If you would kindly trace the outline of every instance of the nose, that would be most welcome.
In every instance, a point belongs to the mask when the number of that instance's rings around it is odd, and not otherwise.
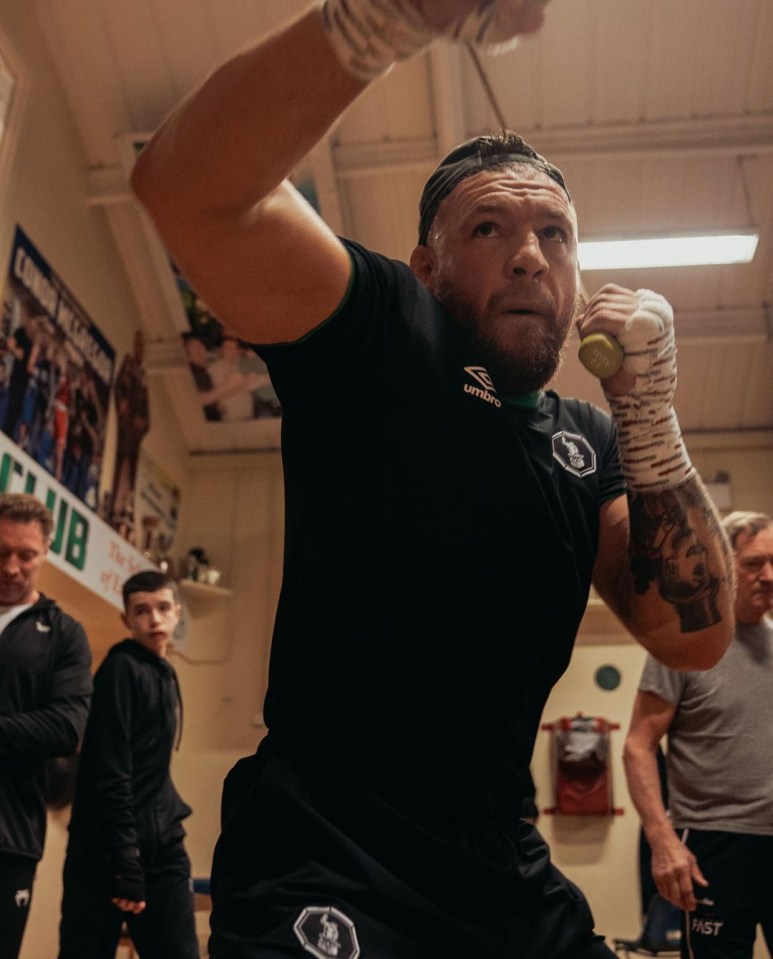
[[[525,277],[535,277],[547,272],[550,266],[544,255],[539,236],[534,232],[530,230],[517,238],[515,247],[508,261],[507,268],[508,274]]]

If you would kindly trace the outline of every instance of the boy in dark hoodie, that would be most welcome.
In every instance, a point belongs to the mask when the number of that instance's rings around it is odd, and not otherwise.
[[[199,959],[189,861],[184,848],[182,820],[192,811],[177,793],[169,773],[171,754],[181,730],[182,706],[176,673],[165,657],[181,614],[175,584],[166,574],[154,570],[137,573],[123,585],[124,612],[122,619],[132,636],[113,646],[95,675],[92,708],[84,740],[65,865],[59,959],[113,959],[122,925],[125,921],[140,959]]]

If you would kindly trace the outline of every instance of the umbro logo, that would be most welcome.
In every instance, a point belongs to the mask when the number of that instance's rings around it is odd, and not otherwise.
[[[503,403],[495,396],[496,390],[490,375],[484,366],[468,366],[463,369],[478,385],[474,385],[470,383],[464,383],[464,392],[480,399],[500,409]]]
[[[490,375],[484,366],[469,366],[464,368],[466,372],[482,386],[486,389],[492,392],[496,392],[496,390]]]

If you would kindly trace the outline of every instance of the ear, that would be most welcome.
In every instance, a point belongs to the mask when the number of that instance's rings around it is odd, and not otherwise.
[[[410,258],[410,266],[413,273],[422,284],[432,290],[434,285],[434,275],[436,267],[436,259],[434,251],[425,245],[419,245],[414,248]]]
[[[121,620],[124,626],[131,631],[131,626],[128,619],[127,613],[124,610],[120,615]]]

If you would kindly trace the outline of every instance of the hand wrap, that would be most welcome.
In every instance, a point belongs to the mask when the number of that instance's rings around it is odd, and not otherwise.
[[[145,878],[138,850],[132,849],[118,851],[111,859],[110,868],[109,893],[111,898],[124,899],[134,902],[141,902],[145,900]]]
[[[478,0],[471,10],[441,30],[437,30],[425,21],[414,0],[325,0],[322,10],[324,25],[335,54],[345,68],[362,82],[368,82],[387,72],[396,61],[405,60],[441,36],[454,41],[468,41],[500,53],[516,44],[519,27],[519,17],[524,3],[543,4],[548,0]]]
[[[651,490],[678,486],[695,473],[684,444],[672,404],[676,383],[676,352],[672,309],[662,296],[647,290],[637,290],[638,307],[616,336],[624,351],[623,369],[635,375],[635,383],[628,392],[618,395],[605,393],[618,430],[618,445],[623,473],[630,490]]]

